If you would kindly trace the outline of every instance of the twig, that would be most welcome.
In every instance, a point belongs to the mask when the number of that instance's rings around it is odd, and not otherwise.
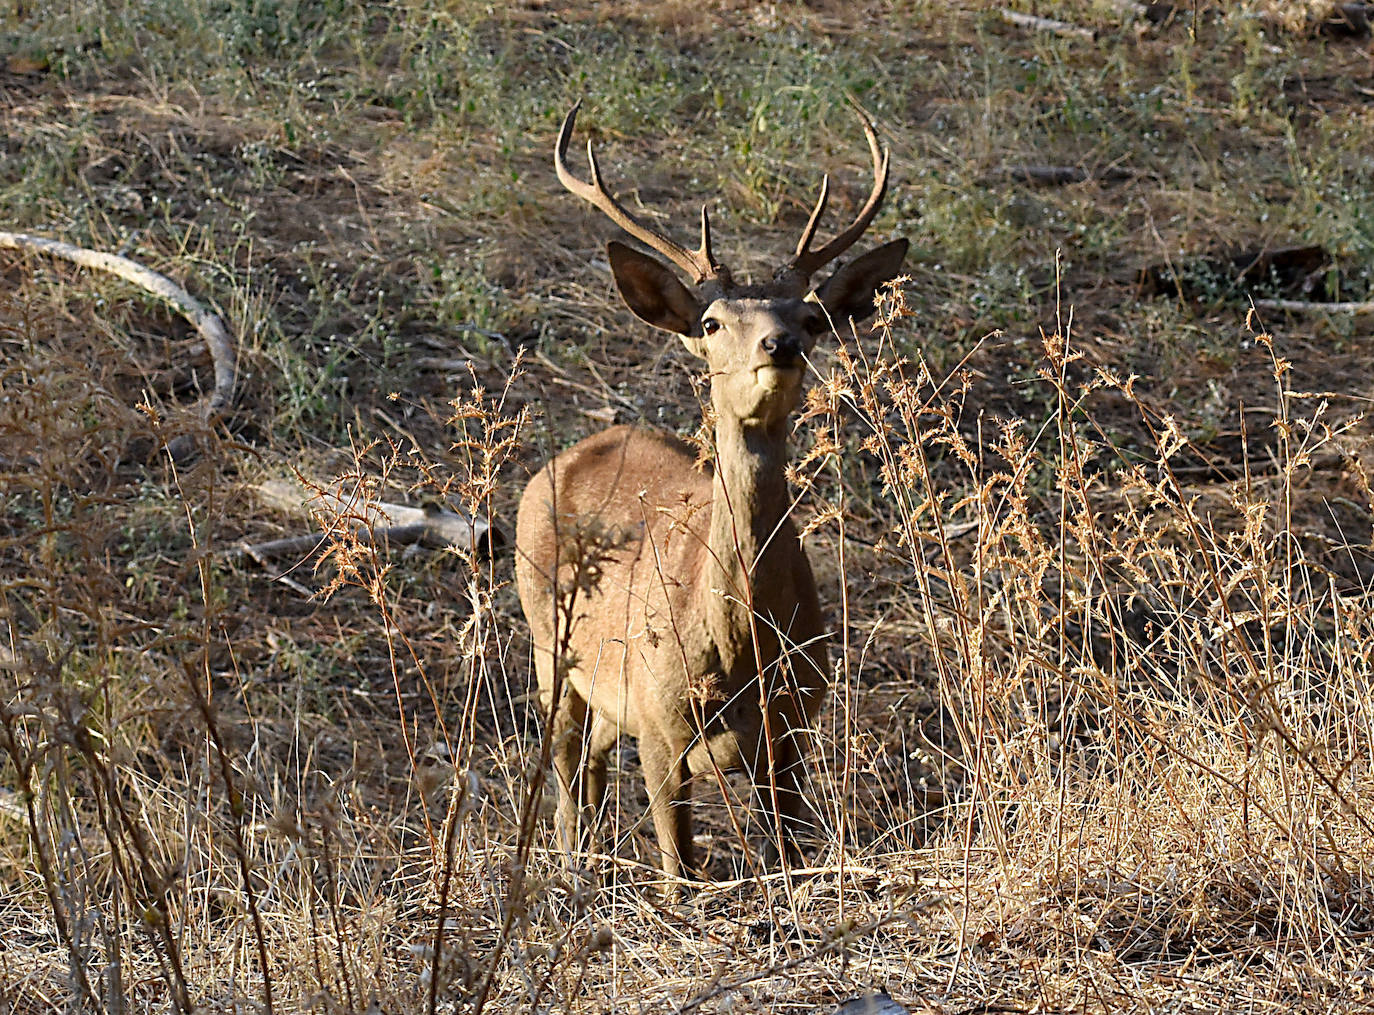
[[[998,12],[1003,20],[1015,26],[1040,31],[1044,31],[1063,36],[1085,38],[1091,40],[1096,38],[1096,32],[1089,28],[1054,19],[1040,17],[1003,9]]]
[[[321,530],[314,530],[303,535],[280,538],[257,544],[241,543],[233,547],[226,547],[222,552],[226,555],[247,555],[265,567],[270,560],[288,556],[311,556],[326,545],[328,534]]]
[[[0,231],[0,248],[45,253],[81,266],[113,274],[135,285],[175,307],[192,323],[208,347],[214,367],[214,388],[198,409],[206,423],[214,422],[232,403],[236,381],[236,358],[233,342],[222,321],[171,279],[126,257],[76,246],[61,241],[24,234]],[[186,460],[193,449],[193,444],[185,438],[176,438],[168,443],[168,450],[176,461]]]
[[[243,544],[225,551],[226,555],[243,555],[249,557],[265,570],[273,570],[271,558],[278,555],[304,555],[303,559],[307,559],[325,545],[326,532],[313,532],[306,536],[275,540],[268,543],[256,545]],[[307,600],[312,599],[317,593],[289,575],[292,568],[285,572],[274,575],[271,580],[284,584]],[[287,550],[288,543],[293,549]]]
[[[1338,302],[1327,302],[1285,299],[1255,299],[1251,301],[1256,309],[1300,313],[1321,312],[1336,313],[1365,314],[1374,313],[1374,301]]]
[[[1338,38],[1367,39],[1371,34],[1371,18],[1374,18],[1374,4],[1358,2],[1336,4],[1324,19],[1320,20],[1317,26],[1318,33]]]

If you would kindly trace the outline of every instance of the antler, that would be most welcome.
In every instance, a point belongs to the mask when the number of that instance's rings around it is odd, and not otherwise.
[[[576,117],[581,105],[580,100],[572,108],[563,122],[556,146],[554,164],[559,179],[567,190],[596,207],[629,234],[669,259],[690,276],[695,284],[725,276],[727,270],[716,262],[711,250],[710,229],[707,207],[703,205],[701,213],[701,240],[698,250],[688,250],[652,228],[641,223],[607,191],[603,183],[591,141],[586,146],[592,182],[584,182],[572,174],[565,161]]]
[[[814,252],[809,249],[829,197],[829,176],[824,176],[817,202],[797,246],[795,256],[782,268],[784,272],[794,272],[806,278],[842,254],[859,239],[871,223],[884,200],[889,174],[889,154],[880,144],[873,124],[868,116],[856,105],[868,142],[874,165],[874,185],[867,201],[851,225],[822,248]]]

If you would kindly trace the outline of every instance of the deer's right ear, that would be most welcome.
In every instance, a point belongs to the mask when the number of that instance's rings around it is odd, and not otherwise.
[[[694,295],[680,280],[673,271],[656,259],[617,241],[609,241],[607,251],[617,288],[625,302],[635,315],[652,326],[687,337],[699,334],[701,309]]]

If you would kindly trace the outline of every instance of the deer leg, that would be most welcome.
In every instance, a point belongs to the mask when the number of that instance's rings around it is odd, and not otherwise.
[[[775,866],[782,855],[790,863],[799,863],[803,857],[797,842],[797,836],[813,828],[810,818],[810,806],[804,790],[805,770],[800,741],[801,731],[788,726],[785,718],[777,715],[771,717],[772,746],[771,757],[767,740],[761,736],[750,765],[750,778],[769,833],[763,854],[765,866]]]
[[[649,807],[660,851],[662,868],[669,877],[676,878],[696,876],[692,835],[691,804],[685,748],[666,739],[650,735],[640,739],[640,753],[649,795]]]
[[[618,727],[598,712],[591,715],[591,726],[587,744],[587,753],[583,770],[580,801],[584,820],[590,829],[597,829],[602,818],[606,788],[607,757],[619,736]]]
[[[595,765],[597,759],[588,756],[590,712],[585,701],[569,683],[564,683],[561,698],[551,713],[552,756],[557,785],[556,826],[559,849],[568,854],[582,847],[583,809],[580,805],[588,788],[587,768]],[[599,759],[602,767],[601,782],[604,786],[604,756]]]

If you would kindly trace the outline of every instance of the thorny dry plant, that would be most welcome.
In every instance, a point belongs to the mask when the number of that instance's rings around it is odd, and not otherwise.
[[[1304,546],[1293,512],[1315,458],[1332,452],[1347,456],[1368,510],[1370,491],[1357,452],[1358,420],[1330,426],[1322,402],[1304,419],[1292,413],[1306,396],[1287,387],[1288,364],[1271,357],[1276,402],[1272,471],[1246,466],[1222,497],[1207,495],[1180,477],[1190,443],[1178,420],[1160,415],[1134,391],[1134,381],[1101,368],[1073,373],[1079,359],[1069,327],[1045,336],[1043,378],[1058,394],[1058,411],[1036,434],[1016,420],[968,431],[961,427],[958,376],[937,382],[924,363],[846,347],[812,396],[808,415],[825,429],[798,473],[855,445],[878,458],[882,490],[867,505],[879,516],[874,556],[890,577],[918,590],[904,605],[919,617],[960,759],[962,798],[947,828],[962,829],[966,887],[985,880],[1002,886],[993,915],[966,910],[971,923],[992,922],[991,940],[1022,941],[1046,931],[1078,947],[1110,939],[1114,955],[1217,948],[1230,927],[1263,944],[1276,976],[1288,977],[1288,963],[1322,968],[1333,982],[1352,976],[1370,930],[1370,732],[1371,588],[1366,580],[1333,573],[1329,548]],[[1136,408],[1152,446],[1126,455],[1083,408],[1103,390]],[[890,328],[908,313],[900,291],[883,306],[878,348],[890,350]],[[846,437],[857,418],[865,436]]]
[[[253,752],[235,701],[264,708],[262,689],[226,682],[229,576],[197,549],[211,537],[195,519],[214,510],[213,487],[175,486],[196,505],[182,541],[203,578],[185,617],[128,623],[139,601],[113,596],[114,613],[81,608],[61,578],[77,560],[88,581],[100,579],[99,558],[53,529],[37,540],[6,536],[4,749],[45,904],[54,918],[72,991],[106,1011],[116,993],[212,1008],[227,960],[261,1003],[307,1008],[310,995],[354,1011],[374,997],[403,1010],[579,1008],[592,995],[614,1008],[660,1002],[710,1010],[874,982],[921,984],[952,999],[988,997],[990,970],[1014,960],[1031,974],[994,987],[999,997],[1054,1006],[1083,998],[1072,969],[1091,963],[1103,1007],[1162,1002],[1185,976],[1192,995],[1214,1001],[1273,982],[1276,997],[1356,978],[1371,925],[1371,592],[1295,525],[1312,461],[1342,454],[1367,505],[1370,491],[1354,424],[1328,425],[1320,402],[1311,412],[1275,353],[1273,448],[1224,490],[1189,486],[1187,428],[1154,410],[1131,379],[1085,362],[1068,327],[1043,337],[1043,375],[1059,405],[1043,426],[965,420],[963,367],[942,378],[910,347],[904,290],[886,294],[874,333],[842,343],[809,397],[793,479],[815,506],[807,529],[814,559],[829,546],[837,647],[833,700],[819,722],[812,789],[823,826],[810,872],[760,879],[728,851],[734,803],[701,786],[713,868],[740,870],[679,910],[661,910],[646,867],[637,779],[618,779],[606,854],[566,859],[547,848],[548,748],[525,693],[524,634],[513,627],[501,556],[461,555],[449,588],[470,607],[453,630],[427,632],[404,562],[354,538],[353,518],[339,518],[322,568],[328,607],[366,597],[383,647],[376,724],[396,739],[345,764],[308,707],[286,741],[264,714]],[[395,437],[358,444],[340,488],[398,485],[489,518],[528,420],[476,384],[451,406],[452,455],[438,462]],[[1135,408],[1150,444],[1123,450],[1098,427],[1090,406],[1105,393]],[[5,492],[72,511],[68,485],[10,468]],[[47,452],[44,438],[18,396],[7,401],[6,432]],[[135,684],[156,678],[160,700],[183,702],[177,722],[151,716]],[[300,790],[285,794],[273,756],[294,740]],[[228,931],[248,946],[237,954],[207,947]],[[194,814],[174,817],[188,787],[202,786]],[[179,753],[148,753],[150,726]],[[311,926],[304,966],[289,940]],[[1263,958],[1236,962],[1241,941]]]

